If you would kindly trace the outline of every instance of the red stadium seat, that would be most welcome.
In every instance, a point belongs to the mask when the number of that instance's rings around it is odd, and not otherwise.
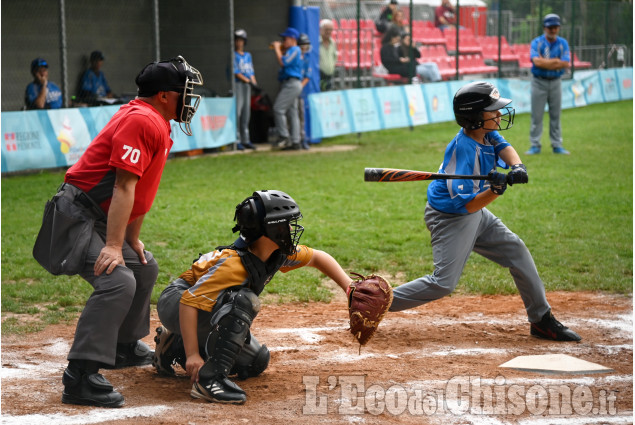
[[[588,69],[592,67],[592,63],[587,61],[580,61],[575,53],[572,53],[573,63],[574,68],[579,69]]]

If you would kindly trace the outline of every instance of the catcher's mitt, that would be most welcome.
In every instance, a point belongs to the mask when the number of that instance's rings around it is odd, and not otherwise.
[[[347,292],[348,296],[349,317],[350,331],[355,337],[361,345],[365,345],[373,336],[379,324],[388,310],[393,300],[393,293],[390,284],[383,278],[377,275],[363,276],[356,273],[351,273],[358,278],[351,283]]]

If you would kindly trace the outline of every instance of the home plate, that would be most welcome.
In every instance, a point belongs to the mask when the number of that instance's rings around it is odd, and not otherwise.
[[[604,373],[613,372],[614,370],[601,365],[583,360],[564,354],[548,354],[542,355],[519,356],[499,366],[502,368],[509,368],[524,371],[536,372],[553,374],[564,373],[576,374],[597,373]]]

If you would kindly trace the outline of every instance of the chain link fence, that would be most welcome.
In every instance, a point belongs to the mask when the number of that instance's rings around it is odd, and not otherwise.
[[[558,13],[562,21],[560,36],[568,40],[575,57],[572,70],[632,66],[633,42],[633,6],[631,1],[606,0],[492,0],[484,2],[459,0],[459,24],[475,37],[477,45],[482,43],[483,50],[461,51],[461,30],[457,44],[459,58],[456,62],[457,51],[453,44],[435,41],[431,43],[427,37],[419,37],[416,31],[412,34],[415,43],[422,52],[427,51],[431,44],[441,44],[449,57],[447,61],[456,72],[452,78],[472,76],[467,64],[475,58],[498,68],[497,77],[521,77],[529,75],[530,64],[528,53],[528,46],[534,38],[543,33],[542,20],[547,13]],[[321,18],[328,18],[335,21],[336,25],[342,22],[360,19],[360,28],[369,27],[387,5],[388,1],[364,0],[359,1],[307,0],[302,4],[320,8]],[[399,0],[399,6],[404,13],[407,28],[412,31],[413,26],[433,27],[435,9],[442,1],[424,0]],[[339,63],[339,88],[387,83],[381,78],[373,78],[373,69],[366,67],[355,73],[350,69],[357,64],[346,64],[342,59]],[[485,40],[496,39],[493,53],[486,51]],[[356,25],[352,29],[343,29],[338,25],[340,33],[350,32],[345,41],[350,40],[350,34],[356,35]],[[378,51],[374,51],[373,67],[378,67]],[[446,58],[437,64],[446,66]],[[381,36],[373,30],[375,38]],[[499,53],[498,40],[501,44]]]
[[[24,108],[25,88],[33,79],[30,62],[39,56],[48,62],[49,80],[59,86],[63,94],[63,107],[78,106],[74,98],[78,92],[81,76],[88,67],[91,52],[100,50],[105,58],[102,69],[110,87],[119,101],[124,102],[136,96],[135,76],[148,62],[182,55],[204,75],[205,86],[201,91],[203,95],[232,95],[232,84],[227,71],[233,46],[232,25],[233,1],[214,1],[186,0],[172,1],[150,0],[111,0],[107,1],[85,0],[3,0],[0,6],[2,27],[1,48],[2,69],[1,86],[2,111],[20,110]]]

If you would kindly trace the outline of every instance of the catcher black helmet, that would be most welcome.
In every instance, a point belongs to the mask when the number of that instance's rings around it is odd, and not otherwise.
[[[453,108],[456,121],[460,126],[470,130],[475,130],[480,128],[484,128],[485,122],[482,112],[487,111],[496,111],[503,108],[507,110],[501,117],[501,122],[506,122],[506,127],[502,128],[500,124],[497,124],[497,128],[489,130],[506,130],[512,127],[515,114],[514,108],[506,106],[513,100],[500,97],[497,87],[487,82],[480,81],[468,84],[459,89],[456,93],[453,100]]]
[[[237,223],[233,231],[240,231],[240,238],[233,244],[239,248],[245,248],[262,236],[266,236],[276,243],[284,254],[290,255],[294,253],[298,242],[304,230],[302,226],[298,225],[297,221],[301,219],[302,215],[296,202],[286,193],[276,190],[264,190],[255,192],[236,207],[234,219]]]

